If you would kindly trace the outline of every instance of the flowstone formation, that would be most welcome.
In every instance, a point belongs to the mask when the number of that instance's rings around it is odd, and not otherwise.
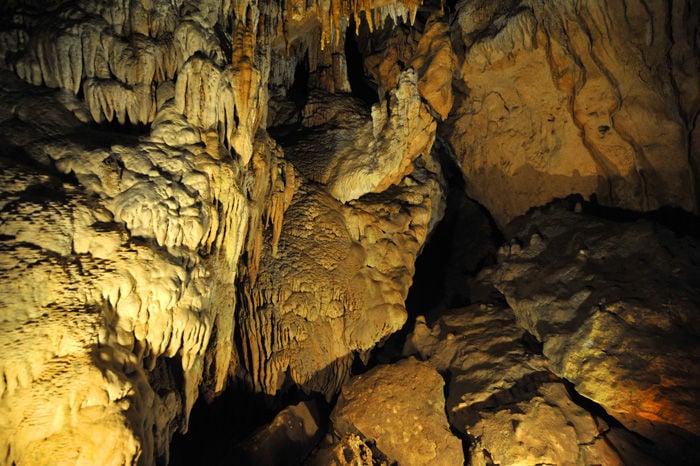
[[[343,0],[51,0],[14,0],[0,3],[0,420],[0,462],[8,464],[168,464],[173,434],[186,432],[195,401],[217,399],[231,385],[259,398],[278,399],[290,394],[333,401],[340,392],[381,404],[395,392],[403,404],[379,431],[361,407],[340,404],[321,449],[310,455],[326,425],[305,403],[282,412],[277,420],[238,446],[252,461],[285,461],[285,441],[298,462],[347,464],[465,460],[474,463],[644,464],[659,461],[696,463],[698,342],[696,244],[644,223],[624,225],[558,212],[529,216],[473,290],[464,281],[495,242],[492,232],[531,209],[575,192],[599,204],[642,212],[667,207],[698,210],[700,75],[698,45],[700,6],[693,1]],[[406,299],[415,274],[415,262],[445,211],[448,194],[460,190],[470,195],[446,211],[460,229],[443,238],[457,250],[442,266],[452,274],[439,305],[484,298],[457,315],[418,320],[406,351],[425,360],[383,366],[354,379],[363,363],[373,366],[372,351],[407,323]],[[404,378],[417,386],[420,373],[431,383],[419,398],[429,398],[430,410],[415,411],[439,434],[429,442],[399,442],[417,435],[407,415],[412,395],[399,384],[372,399],[372,377]],[[283,436],[280,425],[301,419],[302,425]],[[482,286],[496,290],[506,300],[478,294]],[[462,437],[463,453],[446,426]],[[496,223],[482,217],[480,205],[488,209]],[[546,429],[548,433],[534,440],[528,432]]]
[[[74,5],[65,2],[4,4],[3,17],[13,18],[3,33],[3,65],[28,84],[2,71],[2,290],[2,433],[0,440],[3,461],[9,464],[149,464],[167,460],[172,433],[186,430],[191,408],[200,394],[212,399],[225,388],[229,376],[246,381],[252,390],[272,395],[293,385],[330,396],[341,386],[355,353],[365,354],[379,341],[401,327],[406,319],[404,305],[417,253],[442,212],[440,167],[431,157],[436,122],[420,97],[419,80],[429,67],[418,73],[407,69],[385,99],[358,119],[337,109],[334,125],[358,144],[349,151],[340,143],[331,151],[320,141],[307,155],[322,154],[331,168],[321,180],[305,171],[301,152],[286,162],[282,148],[265,132],[269,89],[283,93],[294,85],[294,69],[306,58],[314,86],[328,93],[350,90],[344,67],[324,68],[337,60],[349,22],[350,2],[289,5],[264,2],[87,2]],[[415,18],[417,4],[375,5],[351,5],[372,27]],[[305,124],[317,129],[326,123],[317,106],[307,105]]]
[[[237,262],[248,234],[264,226],[261,213],[249,209],[248,198],[267,204],[279,187],[270,174],[256,178],[239,169],[226,151],[181,139],[178,147],[168,144],[169,137],[155,124],[149,137],[114,136],[99,129],[88,129],[60,102],[71,97],[50,90],[33,96],[26,87],[3,74],[3,186],[1,235],[3,248],[1,304],[3,309],[2,448],[8,463],[33,464],[48,461],[120,464],[167,455],[171,433],[186,426],[187,415],[198,395],[205,367],[213,390],[224,385],[232,355],[231,339],[224,331],[233,327],[232,304]],[[261,144],[257,157],[268,170],[279,171],[273,152]],[[186,123],[173,113],[166,132]],[[81,102],[68,100],[80,116]],[[246,190],[245,184],[259,189],[255,194]]]

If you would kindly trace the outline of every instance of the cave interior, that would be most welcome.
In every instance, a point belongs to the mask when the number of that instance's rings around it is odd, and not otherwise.
[[[10,465],[66,464],[133,465],[613,465],[700,464],[700,3],[692,1],[482,0],[7,0],[0,3],[0,342],[0,463]]]

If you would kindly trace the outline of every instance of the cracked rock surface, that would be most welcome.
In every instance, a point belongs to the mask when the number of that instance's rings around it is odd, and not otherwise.
[[[468,180],[468,193],[487,208],[501,227],[530,208],[573,193],[594,194],[603,204],[636,210],[652,210],[668,204],[691,210],[697,207],[695,182],[700,158],[696,121],[700,105],[700,57],[691,51],[700,26],[697,2],[643,1],[639,2],[509,1],[458,3],[453,34],[460,36],[454,47],[463,50],[456,87],[460,89],[446,134]]]
[[[504,246],[499,268],[483,273],[504,294],[519,324],[543,343],[543,353],[552,372],[571,381],[580,393],[602,405],[628,428],[660,443],[692,444],[699,434],[698,387],[691,381],[698,380],[698,317],[700,273],[697,240],[690,237],[679,237],[671,231],[647,221],[619,223],[596,219],[562,209],[534,214],[520,226],[519,233],[510,245]]]

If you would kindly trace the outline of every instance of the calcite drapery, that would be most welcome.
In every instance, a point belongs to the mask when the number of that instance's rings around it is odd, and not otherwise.
[[[393,2],[340,0],[305,2],[273,2],[246,0],[193,2],[173,2],[161,0],[146,3],[136,0],[111,4],[87,0],[75,6],[58,2],[46,11],[30,3],[27,9],[11,17],[12,21],[5,46],[0,52],[20,77],[30,83],[82,93],[93,121],[144,124],[152,122],[156,114],[157,88],[169,81],[178,81],[177,105],[195,127],[205,132],[214,131],[247,162],[252,155],[252,142],[260,125],[265,123],[268,79],[272,68],[273,84],[291,85],[294,68],[304,55],[317,58],[310,64],[319,85],[333,91],[349,91],[342,47],[351,14],[359,26],[364,17],[370,28],[383,27],[386,18],[413,23],[420,1],[410,0]],[[299,54],[292,60],[281,59],[293,49]],[[270,63],[273,50],[279,63]],[[231,49],[231,58],[225,56],[224,49]]]
[[[324,163],[347,155],[345,141],[364,140],[373,123],[366,114],[363,118],[351,111],[332,113],[323,109],[353,109],[353,103],[341,104],[342,100],[354,100],[347,96],[314,103],[316,128],[324,128],[321,116],[333,123],[323,130],[324,138],[334,139],[333,127],[340,128],[339,144],[319,144],[317,131],[310,129],[311,143],[300,136],[296,146],[288,148],[289,159],[298,166],[304,178],[285,213],[284,224],[277,242],[269,231],[257,241],[261,253],[260,268],[244,277],[241,290],[241,323],[238,333],[241,343],[241,363],[247,379],[256,390],[271,394],[291,382],[331,395],[347,375],[354,353],[364,353],[403,325],[406,319],[404,303],[413,273],[414,261],[432,226],[441,213],[439,166],[428,156],[413,151],[426,149],[415,141],[430,142],[435,126],[422,127],[407,122],[416,116],[397,101],[391,105],[395,125],[388,125],[383,137],[386,141],[399,140],[401,145],[381,157],[375,157],[376,150],[371,143],[361,154],[359,145],[352,146],[357,160],[371,160],[376,167],[366,176],[393,177],[397,186],[382,186],[379,194],[367,195],[346,204],[341,202],[344,196],[358,197],[353,179],[344,182],[342,176],[354,177],[353,171],[334,169],[332,177],[323,175]],[[402,159],[418,157],[417,166],[409,175],[391,157]],[[327,183],[326,188],[312,182]],[[420,103],[408,102],[409,108]],[[409,81],[415,90],[416,81]]]
[[[2,364],[3,447],[9,462],[28,463],[47,461],[116,464],[129,463],[140,457],[148,464],[157,456],[166,457],[172,432],[185,427],[187,416],[196,398],[214,321],[227,301],[244,239],[248,207],[239,187],[243,176],[215,150],[211,155],[201,145],[170,146],[157,136],[161,132],[155,127],[151,139],[122,138],[113,145],[101,130],[84,130],[81,123],[64,108],[54,91],[33,96],[3,74],[4,82],[2,131],[5,150],[23,163],[9,165],[3,156],[5,178],[1,229],[4,257],[2,275],[3,344],[7,345]],[[223,358],[223,371],[212,374],[214,384],[222,385],[228,369],[231,347],[213,357]],[[223,325],[214,343],[225,338]],[[40,103],[44,113],[28,111]],[[215,268],[224,272],[212,280]],[[117,443],[104,446],[106,437]],[[50,163],[56,168],[53,173],[45,167]]]

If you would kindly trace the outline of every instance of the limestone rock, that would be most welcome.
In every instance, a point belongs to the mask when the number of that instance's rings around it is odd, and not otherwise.
[[[646,211],[665,204],[695,209],[699,166],[697,2],[657,0],[648,3],[598,4],[594,2],[464,1],[445,5],[417,0],[204,0],[37,1],[17,0],[0,4],[0,338],[0,450],[5,463],[167,464],[172,433],[187,430],[189,413],[198,395],[210,400],[223,391],[229,377],[244,379],[250,388],[269,396],[294,386],[333,397],[347,376],[351,362],[405,324],[405,301],[417,257],[444,210],[444,179],[432,150],[439,121],[465,174],[469,193],[492,211],[501,226],[533,205],[573,192],[595,195],[606,204]],[[536,291],[556,306],[540,310],[512,281],[525,274],[516,243],[508,246],[509,257],[491,279],[508,297],[520,325],[544,342],[548,367],[638,433],[683,449],[697,437],[693,364],[677,368],[673,358],[694,361],[696,280],[669,241],[654,249],[665,291],[638,296],[631,279],[621,285],[595,270],[542,268],[572,281],[576,291],[548,282],[556,296]],[[477,444],[515,461],[518,455],[567,462],[572,458],[540,444],[508,453],[492,432],[504,431],[515,440],[525,427],[547,422],[560,428],[555,437],[566,444],[591,437],[591,420],[582,421],[559,380],[540,380],[542,358],[519,353],[506,340],[520,334],[508,325],[504,334],[485,332],[509,349],[508,357],[489,355],[492,373],[481,373],[462,360],[464,375],[480,380],[474,390],[462,387],[449,396],[480,415],[459,422],[485,433]],[[338,462],[384,462],[370,440],[346,436],[334,454]],[[379,102],[371,107],[351,96],[350,64],[375,79]],[[520,417],[479,405],[502,393],[499,373],[507,374],[509,389],[519,390],[524,379],[527,395],[506,400]],[[426,341],[415,346],[437,366],[442,339],[424,327]],[[604,277],[602,300],[581,313],[594,280],[584,274]],[[300,130],[279,144],[266,133],[268,123]],[[619,449],[630,432],[613,427],[604,436]],[[526,252],[534,262],[549,240],[544,232]],[[576,266],[590,263],[584,253],[569,257]],[[657,357],[656,344],[668,346],[669,357]],[[643,228],[623,237],[650,238]],[[672,301],[671,289],[686,301]],[[656,282],[639,281],[652,291]]]
[[[700,375],[697,346],[699,325],[698,316],[700,272],[698,268],[697,241],[689,237],[681,237],[648,221],[617,223],[553,208],[547,211],[536,212],[519,224],[516,238],[503,248],[499,266],[486,273],[485,278],[496,286],[505,296],[515,313],[518,323],[543,343],[543,353],[552,372],[572,382],[581,394],[597,402],[628,428],[669,448],[675,445],[680,452],[693,447],[699,433],[698,390],[695,382]]]
[[[436,124],[421,101],[414,72],[409,70],[400,75],[398,87],[392,91],[388,102],[374,105],[372,109],[371,118],[361,118],[367,111],[360,110],[354,113],[349,110],[358,105],[348,97],[327,98],[325,102],[312,98],[303,112],[302,124],[313,129],[305,136],[297,137],[287,150],[288,156],[304,175],[312,180],[326,185],[331,195],[342,202],[354,200],[368,193],[379,193],[398,183],[413,170],[413,161],[422,154],[428,155],[434,140]]]
[[[497,464],[624,464],[631,458],[643,460],[641,464],[654,460],[644,450],[623,435],[615,441],[609,440],[610,426],[573,402],[564,383],[548,371],[545,359],[529,347],[525,331],[517,326],[512,309],[497,303],[476,305],[452,311],[440,318],[431,328],[420,317],[406,345],[405,353],[418,353],[439,371],[450,374],[446,406],[451,425],[469,438],[471,462],[478,465]],[[630,451],[624,456],[620,456],[619,450]]]
[[[397,28],[388,33],[381,41],[366,41],[361,45],[367,55],[364,62],[368,71],[378,83],[378,92],[380,96],[392,89],[398,84],[399,77],[405,69],[412,68],[418,77],[418,87],[421,96],[442,121],[446,119],[453,105],[452,82],[454,73],[458,67],[457,58],[453,51],[446,17],[434,12],[423,27],[424,33]]]
[[[413,57],[420,38],[416,34],[401,28],[394,28],[390,32],[380,43],[375,45],[375,49],[366,51],[365,55],[364,64],[368,72],[378,84],[378,94],[382,95],[387,91],[394,88],[398,82],[398,78],[404,68],[403,64],[410,63]]]
[[[572,464],[585,465],[594,464],[619,465],[626,464],[612,446],[603,440],[600,423],[593,419],[587,411],[572,402],[563,384],[544,382],[535,389],[531,388],[527,401],[504,402],[493,414],[484,409],[482,417],[469,428],[470,433],[477,439],[471,451],[473,464],[486,465],[496,463],[518,465],[545,464]],[[650,458],[644,458],[649,464],[654,460]]]
[[[352,433],[376,442],[376,448],[393,461],[403,465],[422,465],[427,464],[446,465],[463,464],[464,458],[460,440],[451,434],[444,412],[443,378],[428,364],[409,358],[392,365],[380,366],[352,379],[344,386],[331,418],[335,432],[342,435]]]
[[[355,352],[365,352],[405,322],[404,302],[417,253],[440,214],[440,171],[429,156],[436,123],[420,101],[415,75],[406,71],[389,105],[364,114],[363,129],[372,150],[339,155],[327,189],[354,206],[344,205],[321,188],[301,178],[264,129],[271,58],[285,32],[279,21],[300,4],[283,13],[276,2],[221,2],[103,2],[87,0],[74,5],[59,2],[44,10],[30,1],[4,5],[15,31],[0,42],[8,67],[32,86],[22,86],[2,75],[0,125],[2,176],[0,239],[3,247],[0,291],[3,313],[0,401],[3,409],[1,445],[8,461],[93,462],[103,464],[168,462],[168,444],[175,430],[186,430],[189,413],[200,392],[209,399],[222,391],[229,375],[247,377],[258,390],[274,393],[286,381],[331,395],[343,380]],[[346,28],[350,2],[311,2],[309,36],[323,39],[293,52],[318,57],[331,33],[337,45]],[[414,20],[417,2],[387,3],[356,5],[355,12],[380,25],[386,18]],[[312,260],[296,261],[309,240],[316,243]],[[342,88],[345,76],[341,59],[331,77]],[[382,159],[363,180],[363,165],[375,155]],[[310,213],[321,221],[309,237]],[[280,83],[290,86],[288,69],[281,68]],[[297,263],[317,273],[305,278]],[[275,305],[281,310],[264,324]],[[294,69],[299,56],[283,65]],[[102,437],[113,439],[115,444],[99,444]],[[378,198],[358,199],[371,192]]]
[[[418,85],[421,96],[426,99],[430,106],[439,116],[441,120],[445,120],[453,107],[452,83],[453,75],[457,68],[457,59],[453,52],[449,34],[449,27],[445,22],[435,21],[426,25],[426,30],[420,39],[410,65],[416,70],[419,77]]]
[[[283,209],[285,188],[277,174],[285,169],[268,143],[258,145],[258,170],[254,177],[223,158],[224,150],[216,146],[186,145],[192,127],[182,140],[163,127],[153,133],[183,146],[169,146],[159,137],[139,139],[122,135],[118,139],[98,129],[86,130],[74,115],[83,115],[79,102],[73,101],[74,114],[63,107],[67,97],[56,90],[33,94],[3,74],[1,132],[4,149],[0,161],[3,175],[0,232],[2,246],[0,301],[3,315],[0,337],[5,349],[0,363],[2,419],[0,442],[9,462],[94,463],[107,464],[154,463],[157,457],[167,461],[169,440],[176,430],[186,430],[188,414],[201,390],[211,395],[221,391],[234,359],[233,342],[233,284],[248,231],[252,236],[266,224],[280,224],[277,209]],[[268,208],[250,210],[247,199]]]
[[[269,231],[246,249],[251,252],[260,251],[260,267],[255,274],[247,274],[240,291],[242,305],[237,337],[241,343],[241,360],[245,378],[258,391],[272,395],[290,382],[330,395],[337,390],[347,376],[354,353],[368,351],[379,341],[400,328],[406,320],[404,303],[410,284],[415,258],[440,212],[438,174],[423,167],[402,181],[396,188],[374,198],[366,197],[347,205],[342,204],[317,185],[302,183],[287,208],[278,242]]]
[[[456,16],[462,38],[461,75],[455,86],[463,91],[448,129],[443,133],[450,141],[466,175],[468,193],[487,208],[501,226],[532,207],[572,193],[595,195],[603,204],[637,210],[651,210],[668,204],[690,210],[697,208],[692,170],[697,170],[697,147],[686,136],[693,127],[686,115],[698,115],[698,54],[691,58],[686,45],[698,34],[697,8],[689,2],[654,1],[651,5],[636,3],[626,8],[620,3],[532,2],[503,1],[499,2],[460,2]],[[687,62],[668,57],[674,57],[687,56]],[[683,70],[693,67],[692,76]]]

